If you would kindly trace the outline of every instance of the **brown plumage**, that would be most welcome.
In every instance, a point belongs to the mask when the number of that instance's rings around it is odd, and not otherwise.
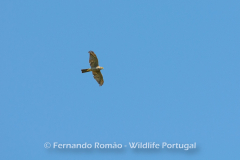
[[[91,68],[87,69],[83,69],[81,70],[82,72],[83,73],[92,71],[93,76],[96,81],[97,81],[100,86],[102,86],[104,82],[103,77],[100,70],[104,69],[102,68],[104,67],[100,67],[98,63],[98,59],[96,55],[93,51],[89,51],[88,53],[90,54],[89,61]]]

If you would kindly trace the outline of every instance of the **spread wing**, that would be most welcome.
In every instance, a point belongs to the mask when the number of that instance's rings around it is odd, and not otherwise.
[[[100,86],[102,86],[104,82],[103,77],[100,71],[92,71],[94,79],[97,81]]]
[[[87,52],[90,54],[89,62],[91,67],[97,67],[98,65],[98,60],[96,54],[92,51]]]

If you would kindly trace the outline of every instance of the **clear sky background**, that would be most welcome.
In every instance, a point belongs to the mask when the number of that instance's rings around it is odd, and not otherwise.
[[[239,149],[240,79],[239,66],[240,56],[240,2],[215,0],[197,1],[186,0],[182,1],[146,1],[140,0],[124,1],[96,0],[92,1],[82,0],[60,1],[55,0],[49,1],[13,1],[1,0],[0,5],[0,107],[1,142],[0,149],[1,159],[11,160],[15,159],[22,160],[28,159],[43,160],[63,159],[106,160],[139,159],[137,160],[158,159],[170,160],[175,159],[237,159],[240,155]],[[197,143],[197,149],[186,151],[179,149],[137,150],[126,148],[118,150],[82,149],[44,149],[44,142],[73,143],[120,143],[127,146],[129,142],[184,143]],[[91,73],[82,74],[80,69],[89,68],[89,50],[93,50],[98,57],[100,66],[105,67],[102,71],[105,83],[101,88],[94,79]]]

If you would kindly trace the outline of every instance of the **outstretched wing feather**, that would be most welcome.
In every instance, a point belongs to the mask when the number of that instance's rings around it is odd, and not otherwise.
[[[90,57],[89,58],[89,62],[91,67],[97,67],[98,65],[98,59],[96,55],[93,51],[89,51]]]
[[[100,71],[92,71],[94,79],[97,81],[100,86],[102,86],[104,82],[103,77]]]

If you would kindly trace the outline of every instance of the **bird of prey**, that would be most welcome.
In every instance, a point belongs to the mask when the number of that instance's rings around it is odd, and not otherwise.
[[[85,69],[80,70],[82,71],[82,73],[93,71],[92,72],[93,76],[96,81],[98,82],[99,86],[102,86],[104,82],[103,77],[100,70],[104,69],[102,68],[104,67],[100,67],[98,63],[98,59],[96,55],[93,51],[89,51],[88,53],[90,54],[89,61],[91,68]]]

